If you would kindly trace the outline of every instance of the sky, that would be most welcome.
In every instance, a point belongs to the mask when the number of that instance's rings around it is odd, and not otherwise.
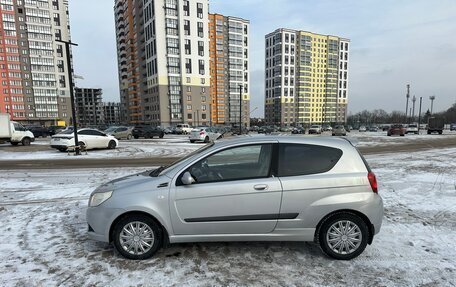
[[[349,68],[349,114],[365,110],[383,109],[389,112],[394,110],[405,111],[406,93],[406,85],[411,84],[410,95],[423,98],[423,111],[430,107],[430,96],[435,95],[433,112],[445,110],[456,102],[456,0],[376,0],[340,0],[210,0],[210,12],[239,17],[250,20],[250,87],[252,116],[259,117],[264,116],[264,36],[279,28],[287,28],[343,37],[351,39],[351,46]],[[102,88],[104,101],[119,101],[119,92],[114,18],[113,5],[115,0],[70,0],[70,20],[72,41],[80,45],[73,48],[74,73],[81,76],[85,79],[76,79],[76,86]]]

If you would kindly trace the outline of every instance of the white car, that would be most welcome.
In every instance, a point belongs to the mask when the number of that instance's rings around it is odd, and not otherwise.
[[[202,141],[206,143],[214,141],[219,138],[222,135],[213,128],[209,127],[197,127],[192,130],[189,136],[189,139],[191,143],[193,143],[197,141]]]
[[[108,135],[98,130],[94,129],[85,128],[78,130],[78,145],[86,150],[91,149],[100,149],[104,148],[113,149],[118,146],[118,140],[114,136]],[[51,143],[51,147],[59,150],[63,152],[70,148],[75,146],[74,136],[74,132],[71,130],[66,130],[56,135],[52,136]]]
[[[308,131],[309,134],[321,134],[322,132],[322,126],[320,125],[311,125]]]
[[[406,129],[406,134],[411,133],[418,134],[418,124],[409,124]]]
[[[191,133],[193,129],[190,125],[186,124],[179,124],[176,126],[176,130],[177,134],[189,134]]]

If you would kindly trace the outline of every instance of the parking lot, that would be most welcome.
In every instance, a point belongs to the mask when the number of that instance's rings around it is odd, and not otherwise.
[[[122,141],[117,150],[90,151],[78,159],[48,148],[46,139],[40,139],[30,147],[0,145],[1,182],[0,191],[0,286],[85,286],[100,285],[120,286],[133,285],[156,286],[367,286],[454,286],[456,270],[456,250],[454,246],[456,229],[456,132],[443,135],[408,135],[404,137],[387,137],[382,133],[354,133],[348,136],[360,147],[379,181],[379,193],[384,198],[385,214],[382,230],[362,255],[352,261],[334,261],[323,255],[317,244],[296,242],[252,242],[176,244],[160,251],[154,258],[143,261],[129,261],[117,254],[111,245],[88,240],[85,213],[90,192],[101,183],[126,175],[156,167],[144,160],[139,167],[119,167],[122,161],[147,158],[153,163],[165,158],[182,156],[203,145],[188,143],[184,136],[171,136],[164,139]],[[32,163],[36,159],[52,161],[66,160],[67,165],[56,169],[51,167],[8,169],[8,162],[12,164],[19,159]],[[85,159],[104,161],[115,160],[116,164],[109,168],[101,168],[82,166],[72,170],[74,160],[81,161]]]

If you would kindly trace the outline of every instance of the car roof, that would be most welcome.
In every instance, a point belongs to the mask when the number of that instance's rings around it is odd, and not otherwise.
[[[307,144],[320,145],[334,147],[347,147],[352,145],[349,141],[343,138],[338,138],[326,136],[304,136],[274,135],[244,135],[226,139],[222,139],[215,142],[215,146],[221,147],[226,146],[241,144],[274,142],[283,143],[290,143]]]

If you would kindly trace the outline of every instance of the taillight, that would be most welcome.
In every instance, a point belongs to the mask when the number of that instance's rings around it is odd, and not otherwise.
[[[204,135],[204,131],[202,131],[198,134],[200,135]]]
[[[368,174],[368,179],[372,189],[374,193],[378,193],[377,182],[376,177],[374,173],[370,171]]]

